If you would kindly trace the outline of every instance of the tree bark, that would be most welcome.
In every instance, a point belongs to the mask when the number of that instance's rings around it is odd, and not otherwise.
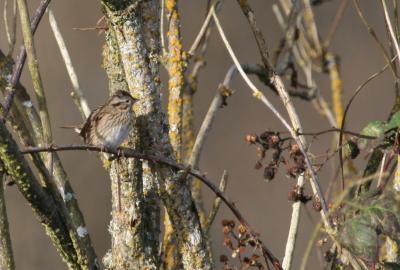
[[[168,125],[161,105],[160,82],[158,69],[159,57],[159,27],[157,21],[159,9],[154,9],[154,16],[146,16],[149,12],[151,7],[158,7],[158,0],[140,1],[110,1],[102,0],[105,14],[109,22],[109,31],[113,32],[118,49],[113,47],[113,51],[119,51],[119,56],[123,69],[119,74],[125,73],[125,78],[127,85],[133,96],[140,99],[139,104],[135,107],[136,119],[139,137],[144,152],[162,155],[174,160],[172,149],[168,135]],[[190,189],[185,181],[186,177],[185,172],[175,173],[169,168],[158,164],[148,163],[144,164],[141,170],[150,172],[147,177],[143,177],[143,187],[150,183],[156,184],[158,188],[158,193],[165,206],[177,236],[184,269],[211,269],[211,264],[205,241],[194,202],[191,195]],[[119,265],[114,264],[114,252],[112,252],[112,265],[118,269],[137,269],[135,265],[130,268],[123,268]],[[140,223],[145,222],[155,222],[151,220],[136,220]],[[143,248],[143,241],[138,248]],[[150,214],[148,218],[154,218]]]

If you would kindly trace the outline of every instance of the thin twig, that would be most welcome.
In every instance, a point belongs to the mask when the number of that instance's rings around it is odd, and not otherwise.
[[[295,131],[300,132],[302,131],[301,123],[294,107],[286,90],[281,78],[277,75],[275,73],[268,57],[268,52],[266,43],[262,33],[257,26],[254,13],[250,7],[247,1],[238,1],[238,2],[250,25],[257,43],[262,60],[265,67],[270,75],[271,84],[275,86],[288,113],[293,126],[290,126],[286,121],[269,101],[251,82],[248,78],[244,77],[246,81],[252,89],[255,96],[263,102],[279,119],[288,130],[296,141],[305,159],[305,162],[311,175],[310,182],[314,195],[319,198],[321,205],[321,209],[320,213],[324,222],[326,230],[331,233],[333,229],[330,221],[327,216],[328,212],[328,208],[318,181],[318,177],[316,174],[306,150],[306,142],[303,136],[298,136]],[[291,263],[294,252],[294,248],[297,232],[298,234],[299,216],[300,207],[295,204],[292,215],[293,219],[289,230],[289,234],[286,251],[289,251],[285,255],[287,264],[290,268]],[[217,15],[213,14],[215,20],[222,38],[242,76],[245,76],[244,72],[240,71],[240,65],[231,48],[218,21]],[[302,186],[303,182],[302,175],[298,179],[298,183]],[[318,40],[316,47],[320,46]]]
[[[342,0],[337,11],[325,41],[324,43],[324,47],[327,48],[330,46],[334,36],[338,28],[339,22],[340,22],[342,18],[347,6],[348,6],[349,0]]]
[[[261,31],[258,27],[256,22],[255,19],[254,13],[247,1],[241,1],[239,0],[237,1],[246,17],[252,29],[261,57],[261,59],[265,67],[269,73],[273,72],[273,66],[270,60],[266,43]]]
[[[394,78],[398,78],[394,67],[390,60],[390,58],[388,52],[387,52],[385,47],[378,37],[374,30],[369,24],[361,10],[360,3],[359,5],[359,0],[353,0],[354,7],[356,8],[357,13],[359,16],[362,22],[367,29],[367,30],[379,47],[382,52],[385,59],[388,64],[390,64],[392,74]]]
[[[305,30],[307,30],[303,32],[307,33],[308,31],[308,35],[312,38],[311,39],[314,44],[315,54],[319,56],[322,52],[322,47],[320,41],[319,36],[316,25],[314,14],[311,5],[311,1],[309,0],[303,0],[304,6],[304,19],[303,19],[305,26]]]
[[[55,17],[52,10],[49,7],[48,12],[49,22],[53,33],[56,40],[66,67],[69,76],[73,87],[74,92],[73,96],[74,100],[78,100],[77,105],[81,113],[83,118],[86,119],[90,115],[91,111],[81,89],[76,72],[72,64],[71,58],[67,48],[63,37],[59,28]]]
[[[163,56],[166,56],[167,52],[166,46],[165,45],[164,28],[164,24],[165,6],[165,0],[159,0],[161,1],[160,18],[160,38],[162,53]]]
[[[391,21],[388,13],[387,6],[385,0],[381,0],[385,16],[385,20],[388,28],[389,30],[390,35],[395,46],[397,56],[398,55],[400,55],[400,50],[396,35],[395,35]],[[399,63],[400,63],[400,59],[398,58]]]
[[[87,31],[102,30],[100,31],[99,32],[100,35],[101,31],[104,31],[108,29],[109,28],[102,26],[97,26],[93,27],[76,27],[72,28],[72,30]]]
[[[49,145],[51,146],[39,147],[27,147],[19,152],[23,154],[42,152],[55,152],[62,151],[87,150],[97,152],[113,154],[116,156],[122,156],[126,158],[133,158],[147,160],[168,166],[180,171],[185,171],[189,174],[199,179],[226,204],[241,224],[246,227],[247,230],[258,243],[261,247],[263,252],[270,260],[274,265],[276,269],[282,269],[278,260],[272,253],[261,241],[257,233],[253,229],[238,209],[233,201],[228,198],[218,187],[214,185],[212,181],[205,176],[206,174],[194,169],[186,165],[176,163],[173,161],[164,157],[140,153],[134,150],[126,148],[120,148],[117,150],[106,147],[102,147],[89,145]]]
[[[398,56],[396,54],[396,56],[392,58],[388,64],[387,64],[377,72],[372,75],[365,81],[360,85],[358,86],[345,108],[340,128],[341,130],[340,134],[339,135],[339,140],[338,142],[339,146],[342,145],[343,141],[344,129],[346,118],[351,105],[354,100],[361,91],[368,83],[381,74],[385,71]],[[341,176],[342,182],[344,182],[343,158],[343,151],[341,146],[339,149],[339,157]]]
[[[315,226],[313,231],[308,241],[304,254],[303,253],[301,264],[299,269],[302,270],[306,270],[307,264],[311,254],[312,248],[313,250],[315,240],[317,237],[320,231],[322,226],[322,222],[318,222]]]
[[[20,52],[18,56],[17,61],[14,67],[8,87],[9,93],[5,98],[4,104],[2,105],[4,111],[3,116],[4,120],[7,116],[12,104],[16,89],[15,88],[18,83],[22,73],[22,70],[26,60],[26,51],[24,46],[21,46]],[[51,0],[42,0],[39,5],[32,17],[30,26],[32,34],[33,35],[36,31],[40,21],[42,18],[45,11]]]
[[[379,137],[365,135],[350,131],[346,130],[342,130],[338,128],[332,128],[330,129],[321,131],[312,133],[313,132],[299,132],[298,135],[313,136],[317,136],[333,132],[342,132],[345,134],[353,135],[354,136],[365,139],[376,139]]]
[[[377,184],[378,187],[380,187],[382,183],[383,177],[383,175],[385,171],[385,167],[386,159],[388,155],[388,154],[389,153],[385,152],[382,158],[381,163],[381,167],[379,172],[379,176]]]
[[[240,74],[253,92],[253,96],[257,98],[269,108],[281,122],[284,126],[291,134],[296,141],[303,155],[304,155],[307,166],[309,168],[311,176],[311,183],[314,193],[320,198],[322,207],[321,215],[326,223],[326,227],[327,229],[331,228],[329,220],[325,218],[327,211],[327,205],[323,197],[323,195],[319,186],[318,179],[312,165],[310,158],[309,158],[302,141],[303,137],[297,136],[296,132],[285,119],[277,110],[275,107],[265,96],[252,82],[246,74],[242,68],[227,39],[217,16],[212,8],[214,20],[221,37],[228,51]],[[275,85],[279,93],[282,94],[284,92],[287,94],[282,81],[278,76],[274,75],[272,79],[271,78],[271,83]],[[294,106],[289,108],[290,100],[288,95],[284,95],[283,99],[285,106],[287,106],[290,117],[298,116],[294,111]],[[297,117],[295,118],[291,118],[296,129],[301,131],[300,124]]]
[[[211,103],[207,113],[203,121],[195,141],[189,160],[188,164],[195,168],[197,167],[200,156],[201,151],[203,147],[205,140],[210,130],[217,113],[222,104],[223,96],[221,92],[221,88],[229,89],[229,85],[236,70],[236,66],[232,66],[228,71],[221,86],[217,90],[217,92],[214,97]]]
[[[221,198],[217,197],[216,197],[214,201],[211,209],[209,214],[205,225],[204,232],[206,235],[208,234],[212,224],[213,224],[214,221],[220,207],[222,201]],[[225,169],[221,178],[219,186],[219,190],[224,193],[227,185],[228,178],[228,174],[226,170]]]
[[[16,39],[16,33],[17,13],[17,7],[16,0],[13,0],[13,9],[11,25],[11,29],[9,28],[8,21],[8,0],[5,0],[4,5],[3,15],[5,28],[7,39],[9,46],[9,48],[8,55],[12,55],[13,52],[15,47]]]
[[[204,35],[205,34],[209,24],[212,17],[212,14],[211,9],[212,9],[211,7],[203,23],[201,28],[188,52],[188,55],[194,55],[194,54],[200,43]],[[220,3],[219,3],[212,5],[213,9],[217,4],[219,7]]]

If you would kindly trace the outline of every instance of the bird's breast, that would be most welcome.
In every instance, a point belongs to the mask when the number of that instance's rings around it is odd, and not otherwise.
[[[128,137],[130,129],[131,123],[131,114],[127,115],[124,115],[124,117],[121,116],[120,118],[108,119],[108,121],[103,121],[103,125],[99,125],[97,131],[97,135],[104,145],[112,148],[116,148],[120,146],[124,140]]]

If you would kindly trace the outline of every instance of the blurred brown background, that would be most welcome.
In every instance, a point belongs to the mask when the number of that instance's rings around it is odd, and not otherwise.
[[[248,133],[259,133],[267,129],[284,130],[268,109],[255,100],[241,79],[237,77],[231,87],[237,91],[228,101],[229,105],[220,111],[204,150],[201,161],[201,167],[213,180],[219,180],[222,170],[227,169],[230,175],[227,192],[265,242],[279,258],[283,257],[291,211],[291,204],[287,199],[288,190],[295,184],[294,180],[286,178],[283,171],[270,183],[263,181],[262,172],[254,169],[256,159],[255,148],[247,145],[243,138]],[[78,31],[72,29],[78,27],[93,27],[101,16],[99,1],[91,0],[71,0],[67,1],[53,1],[51,6],[57,18],[79,77],[81,85],[92,109],[107,98],[107,81],[101,65],[104,36],[94,31]],[[80,151],[63,153],[61,155],[84,214],[91,237],[98,255],[102,257],[110,246],[110,239],[107,229],[110,217],[110,188],[108,178],[95,154]],[[80,143],[79,138],[71,132],[57,127],[81,122],[80,115],[69,95],[72,88],[46,17],[42,21],[35,37],[40,66],[49,103],[55,143]],[[7,187],[6,192],[9,221],[17,269],[66,269],[41,226],[34,218],[30,209],[15,187]],[[331,47],[332,51],[341,57],[341,72],[343,76],[346,102],[359,84],[385,64],[382,54],[365,29],[350,2]],[[371,82],[355,102],[349,114],[348,128],[358,132],[369,120],[386,119],[393,102],[394,92],[391,78],[388,72]],[[196,128],[198,128],[218,85],[232,63],[218,35],[214,30],[207,54],[207,67],[201,71],[195,108]],[[234,49],[242,63],[260,63],[257,48],[247,23],[235,1],[229,0],[224,3],[220,16],[225,31]],[[184,43],[187,50],[203,22],[206,1],[186,0],[180,3]],[[266,38],[271,51],[277,45],[282,33],[271,10],[271,5],[276,1],[251,0],[260,26]],[[296,99],[295,103],[305,131],[315,131],[329,128],[329,124],[315,112],[309,103]],[[367,18],[385,44],[387,43],[380,1],[365,0],[360,2]],[[325,38],[340,1],[333,0],[315,9],[320,35]],[[297,269],[312,229],[310,218],[303,212],[299,237],[295,257],[295,269]],[[213,244],[216,257],[228,251],[223,247],[220,220],[232,216],[223,206],[212,229]],[[310,150],[317,154],[323,153],[331,146],[331,136],[323,136],[313,142]],[[330,101],[329,77],[320,75],[317,79],[322,94]],[[280,100],[253,78],[276,106],[283,112]],[[321,184],[325,186],[331,177],[330,166],[326,166],[320,173]],[[7,49],[3,20],[0,24],[0,47],[6,53]],[[22,82],[32,91],[30,77],[25,67]],[[309,269],[321,269],[314,253]],[[206,203],[210,204],[215,197],[205,188]],[[31,11],[38,5],[39,0],[29,0]],[[318,218],[309,205],[314,221]],[[21,35],[19,31],[17,44],[21,44]],[[1,10],[5,0],[0,0]]]

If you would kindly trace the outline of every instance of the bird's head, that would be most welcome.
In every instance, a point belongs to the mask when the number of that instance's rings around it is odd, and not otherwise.
[[[130,93],[126,91],[122,90],[118,90],[111,96],[110,101],[110,105],[114,107],[115,107],[116,110],[126,111],[127,110],[131,110],[132,107],[134,103],[135,103],[139,100],[133,97],[132,97]]]

